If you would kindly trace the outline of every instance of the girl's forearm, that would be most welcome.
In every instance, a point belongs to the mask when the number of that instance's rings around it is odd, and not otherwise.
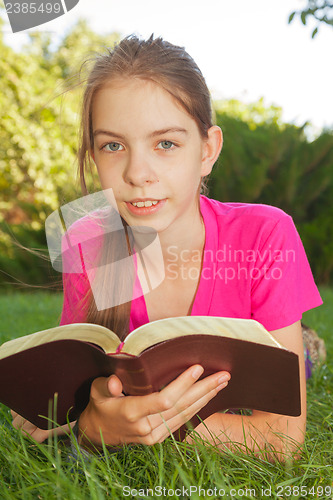
[[[253,415],[241,415],[216,413],[208,418],[194,430],[204,438],[216,445],[222,450],[226,448],[234,450],[250,451],[263,458],[284,460],[288,457],[297,457],[301,446],[304,440],[305,428],[301,420],[297,417],[290,417],[262,412],[254,412]],[[192,442],[191,436],[187,441]]]

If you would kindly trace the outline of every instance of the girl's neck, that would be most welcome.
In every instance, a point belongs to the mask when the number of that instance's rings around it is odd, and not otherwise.
[[[180,257],[186,254],[186,256],[203,251],[205,243],[205,226],[200,211],[198,211],[198,216],[193,219],[193,221],[187,232],[182,228],[173,227],[162,233],[159,233],[159,238],[165,263],[175,259],[175,255],[177,255],[177,261],[184,260]]]

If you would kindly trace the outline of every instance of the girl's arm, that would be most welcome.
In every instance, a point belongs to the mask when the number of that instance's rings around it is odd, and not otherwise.
[[[91,444],[100,446],[102,441],[101,434],[106,445],[116,446],[128,443],[139,443],[149,445],[164,441],[172,433],[188,421],[220,391],[227,386],[230,376],[226,371],[216,373],[198,381],[204,369],[199,365],[194,365],[185,371],[176,379],[160,391],[144,396],[123,396],[122,391],[122,385],[119,379],[114,375],[109,378],[98,378],[93,381],[90,394],[90,402],[79,418],[79,443],[89,448]]]
[[[301,322],[299,321],[289,326],[270,333],[285,347],[299,355],[301,402],[301,414],[298,418],[254,410],[251,416],[246,416],[216,413],[208,418],[195,429],[199,434],[220,447],[222,449],[226,447],[233,449],[249,450],[264,458],[284,460],[288,456],[297,456],[300,446],[304,441],[306,426],[306,385],[304,353]],[[187,441],[192,441],[190,436]]]
[[[47,430],[41,429],[36,426],[17,413],[11,409],[11,414],[13,419],[12,424],[16,429],[20,429],[22,433],[33,438],[37,442],[41,443],[47,439],[50,435],[55,434],[59,436],[71,433],[70,432],[70,427],[73,428],[76,422],[76,421],[71,422],[70,425],[65,424],[52,430]]]
[[[86,447],[93,449],[100,446],[102,442],[101,433],[103,437],[103,441],[107,446],[121,445],[125,443],[132,443],[153,444],[157,442],[161,442],[185,423],[203,407],[221,390],[227,386],[230,376],[228,372],[219,372],[197,382],[204,369],[199,365],[194,365],[184,372],[180,376],[161,391],[144,396],[123,396],[122,391],[122,385],[119,379],[114,375],[108,378],[101,377],[94,380],[92,384],[89,404],[80,417],[78,423],[79,431],[78,442]],[[53,433],[60,435],[70,432],[67,425],[49,431],[40,429],[12,410],[13,426],[38,442],[42,442]],[[71,422],[72,428],[76,422]]]

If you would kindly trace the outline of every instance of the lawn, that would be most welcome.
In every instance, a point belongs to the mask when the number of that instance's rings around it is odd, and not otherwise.
[[[140,446],[126,447],[117,453],[106,453],[101,457],[94,457],[87,461],[80,455],[74,459],[65,443],[54,440],[40,446],[23,437],[11,427],[9,410],[2,405],[0,417],[0,499],[54,499],[155,498],[163,497],[174,498],[263,498],[333,498],[333,366],[332,362],[333,344],[333,290],[321,289],[324,306],[304,314],[304,322],[316,330],[325,341],[328,354],[327,363],[317,370],[308,382],[308,422],[306,439],[302,457],[295,462],[272,463],[248,454],[231,452],[220,453],[211,446],[204,446],[200,443],[194,446],[173,442],[171,438],[162,444],[149,447]],[[62,300],[61,295],[44,292],[32,293],[13,293],[0,296],[0,311],[1,319],[0,342],[32,332],[54,326],[59,322]]]

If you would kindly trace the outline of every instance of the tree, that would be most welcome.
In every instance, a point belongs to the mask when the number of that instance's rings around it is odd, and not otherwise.
[[[79,21],[62,40],[57,48],[52,48],[50,36],[44,33],[34,33],[30,35],[30,42],[18,53],[4,43],[1,30],[3,22],[0,17],[0,71],[1,77],[0,100],[0,190],[1,196],[0,209],[0,268],[10,274],[22,275],[30,269],[40,268],[40,261],[33,266],[30,261],[32,253],[26,252],[24,256],[13,243],[13,238],[28,248],[45,247],[44,223],[47,216],[60,205],[80,196],[80,190],[75,186],[78,119],[77,112],[82,89],[74,75],[79,66],[73,68],[73,60],[80,61],[107,46],[113,45],[118,35],[100,36],[91,31],[83,21]],[[43,270],[38,270],[43,279]]]
[[[63,39],[56,50],[51,49],[51,40],[48,34],[38,32],[30,35],[30,42],[19,54],[5,44],[0,37],[0,49],[2,56],[0,60],[0,72],[2,76],[0,95],[0,139],[1,143],[0,156],[0,188],[2,195],[2,217],[9,222],[19,219],[21,213],[21,222],[35,222],[35,226],[43,223],[47,215],[66,199],[75,196],[75,191],[68,187],[74,182],[68,182],[70,178],[75,179],[75,159],[77,147],[77,132],[78,126],[77,113],[82,90],[73,74],[79,68],[73,69],[73,60],[80,61],[107,46],[112,46],[117,38],[116,34],[101,36],[92,32],[84,21],[79,21]]]
[[[214,168],[209,183],[210,196],[224,202],[260,203],[277,206],[292,216],[300,233],[314,273],[318,282],[329,284],[333,279],[333,179],[332,175],[333,155],[333,132],[323,131],[317,139],[310,142],[304,132],[304,128],[289,124],[279,123],[278,117],[272,109],[265,110],[260,120],[260,105],[251,105],[255,115],[248,114],[244,116],[241,106],[239,118],[233,105],[233,116],[217,110],[216,118],[224,133],[224,144],[221,155]]]
[[[312,38],[314,38],[318,32],[320,23],[323,23],[327,25],[333,26],[333,4],[332,0],[307,0],[307,4],[305,8],[300,10],[295,11],[290,14],[288,22],[290,24],[296,16],[299,16],[303,24],[306,25],[309,19],[315,19],[316,25],[312,33]]]

